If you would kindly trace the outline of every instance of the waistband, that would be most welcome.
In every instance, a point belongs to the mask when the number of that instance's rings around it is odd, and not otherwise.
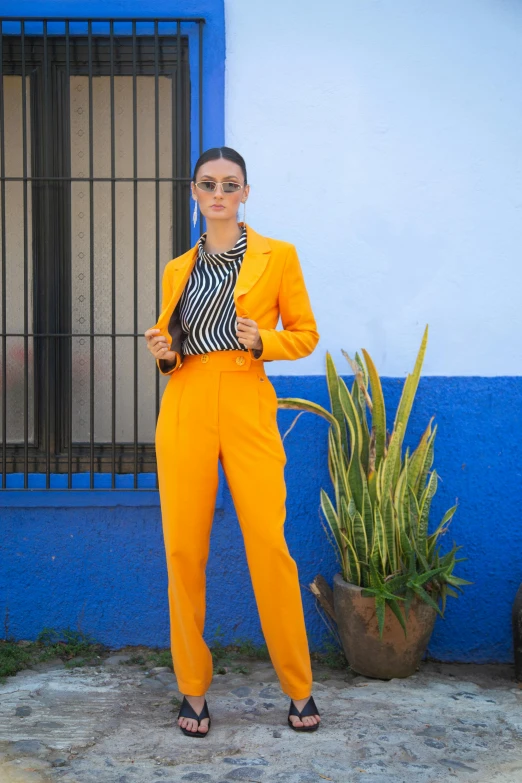
[[[260,359],[254,359],[249,351],[245,351],[238,349],[228,350],[210,351],[204,354],[190,355],[185,355],[179,370],[190,368],[191,370],[214,371],[247,371],[251,369],[256,369],[264,374],[264,362]]]

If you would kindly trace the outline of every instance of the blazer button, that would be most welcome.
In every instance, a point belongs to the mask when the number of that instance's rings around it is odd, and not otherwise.
[[[203,363],[207,363],[209,359],[208,355],[207,354],[203,354],[201,357],[201,362]]]
[[[245,361],[244,357],[242,356],[238,356],[236,359],[236,364],[241,365],[243,365]]]

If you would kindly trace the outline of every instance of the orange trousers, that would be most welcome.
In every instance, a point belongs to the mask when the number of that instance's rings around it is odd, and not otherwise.
[[[248,565],[262,629],[273,665],[283,690],[292,699],[308,698],[312,690],[312,671],[296,562],[290,555],[284,534],[286,491],[284,476],[286,456],[277,424],[277,396],[260,360],[255,360],[248,351],[231,350],[184,357],[182,369],[171,374],[162,396],[155,438],[162,521],[167,564],[171,646],[174,670],[180,692],[187,695],[203,695],[211,684],[213,673],[212,655],[203,638],[205,617],[206,567],[218,485],[218,459],[222,465],[233,500],[243,537]]]

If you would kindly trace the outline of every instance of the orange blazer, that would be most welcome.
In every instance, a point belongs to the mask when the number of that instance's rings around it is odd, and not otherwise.
[[[252,359],[261,361],[293,360],[309,355],[317,345],[319,336],[295,245],[288,242],[263,236],[246,224],[247,236],[247,246],[233,293],[237,316],[256,320],[263,345],[262,353],[257,356],[249,349]],[[170,347],[177,355],[175,364],[166,371],[164,360],[156,360],[161,374],[168,375],[182,367],[183,359],[181,344],[184,336],[181,327],[179,309],[180,298],[197,258],[199,237],[197,243],[185,253],[171,260],[166,264],[163,275],[161,312],[156,323],[152,328],[158,329],[166,337]],[[275,329],[280,315],[283,329]]]

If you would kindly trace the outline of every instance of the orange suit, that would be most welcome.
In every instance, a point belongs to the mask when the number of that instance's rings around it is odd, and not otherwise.
[[[286,490],[284,475],[286,456],[277,424],[277,395],[264,369],[264,361],[301,358],[313,352],[319,338],[295,245],[260,235],[247,224],[247,245],[233,294],[237,315],[256,320],[264,348],[258,360],[250,350],[213,351],[206,354],[183,356],[178,302],[197,259],[198,245],[168,262],[163,273],[161,313],[156,325],[177,354],[176,363],[167,373],[161,360],[156,361],[161,373],[170,376],[162,397],[155,438],[161,510],[167,565],[172,659],[180,693],[203,696],[212,682],[212,655],[204,640],[206,568],[218,483],[218,459],[222,464],[243,535],[248,565],[264,638],[283,691],[293,699],[307,698],[312,691],[312,673],[296,562],[289,553],[284,534]],[[275,329],[280,314],[283,330]]]

